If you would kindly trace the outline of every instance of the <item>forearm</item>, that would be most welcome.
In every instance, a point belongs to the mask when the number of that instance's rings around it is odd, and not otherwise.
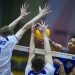
[[[50,43],[52,47],[59,51],[63,50],[63,46],[62,45],[55,42],[51,40],[50,39]]]
[[[17,34],[21,37],[20,38],[21,40],[21,38],[26,31],[30,28],[31,28],[31,25],[37,21],[43,16],[39,14],[37,16],[28,22],[19,30]],[[20,35],[21,35],[22,36],[20,36]]]
[[[24,17],[20,16],[18,18],[8,25],[8,26],[10,29],[14,29],[15,27],[18,23],[18,22],[22,20],[23,18]]]
[[[16,34],[15,34],[18,39],[20,40],[23,36],[26,31],[25,29],[24,31],[22,27]]]
[[[47,58],[45,58],[47,62],[48,62],[53,65],[53,62],[51,53],[51,49],[48,38],[45,32],[44,34],[43,32],[44,42],[45,53],[45,57]]]
[[[60,68],[59,75],[66,75],[64,68],[63,63],[59,65]]]
[[[55,47],[56,46],[55,42],[50,39],[49,40],[49,41],[52,47]]]
[[[30,49],[29,56],[31,56],[35,54],[35,48],[34,37],[34,33],[32,31],[31,35],[30,44]]]
[[[51,52],[50,44],[49,43],[48,38],[46,34],[47,33],[43,33],[44,40],[44,44],[45,52],[46,54],[50,54]]]
[[[37,22],[39,19],[43,17],[43,15],[39,14],[31,20],[25,24],[23,28],[28,30],[31,26],[33,22],[34,23]]]
[[[31,33],[30,45],[30,49],[28,61],[28,64],[32,62],[31,61],[35,54],[35,50],[34,37],[34,33]]]

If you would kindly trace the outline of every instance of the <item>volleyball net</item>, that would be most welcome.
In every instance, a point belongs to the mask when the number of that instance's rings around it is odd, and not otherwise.
[[[52,52],[52,56],[57,57],[64,58],[68,59],[75,60],[75,55],[73,54],[64,53],[53,51]],[[25,52],[29,52],[30,50],[30,48],[26,46],[16,45],[14,49],[15,50]],[[40,54],[44,54],[45,53],[43,49],[34,48],[36,49],[35,52],[35,53]]]

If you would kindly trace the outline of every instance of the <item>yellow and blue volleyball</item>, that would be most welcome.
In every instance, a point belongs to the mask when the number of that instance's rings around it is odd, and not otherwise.
[[[38,40],[43,41],[43,36],[39,29],[36,29],[35,31],[35,35]],[[46,31],[47,37],[50,37],[51,31],[51,30],[47,28]]]

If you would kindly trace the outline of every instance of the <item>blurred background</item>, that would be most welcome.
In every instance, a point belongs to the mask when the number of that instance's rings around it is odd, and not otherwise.
[[[52,40],[61,44],[64,46],[66,46],[67,43],[69,39],[73,36],[75,36],[75,0],[0,0],[0,27],[4,26],[9,24],[14,20],[20,15],[20,8],[22,4],[22,3],[26,3],[29,4],[29,8],[28,11],[33,12],[25,18],[25,19],[18,23],[18,24],[15,29],[14,28],[15,33],[27,22],[37,15],[39,13],[38,8],[40,5],[43,8],[46,2],[49,4],[50,4],[52,12],[53,13],[48,14],[48,15],[42,19],[45,19],[49,26],[51,30],[51,35],[50,37]],[[28,53],[24,52],[17,51],[13,51],[13,54],[11,62],[12,62],[12,70],[14,74],[15,75],[24,75],[24,72],[27,61],[28,55]],[[31,30],[27,31],[21,40],[19,44],[20,45],[25,46],[29,46],[30,36],[30,31]],[[36,47],[37,47],[41,48],[39,42],[37,42]]]

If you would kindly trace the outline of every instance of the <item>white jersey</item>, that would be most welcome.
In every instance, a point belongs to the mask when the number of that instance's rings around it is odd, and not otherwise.
[[[18,40],[16,36],[14,35],[10,36],[6,37],[8,38],[4,38],[0,36],[0,75],[11,75],[11,65],[10,61],[12,54],[12,52],[15,46],[18,42]]]
[[[47,63],[44,68],[41,72],[36,74],[32,69],[31,66],[31,64],[27,64],[25,72],[25,75],[54,75],[55,68],[53,67],[54,66],[49,63]]]

